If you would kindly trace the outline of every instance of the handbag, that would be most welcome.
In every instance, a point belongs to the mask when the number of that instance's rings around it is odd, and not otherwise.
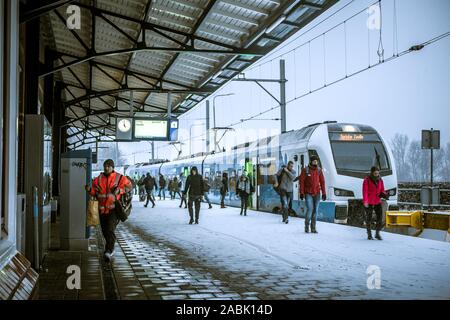
[[[117,216],[122,222],[126,221],[131,213],[132,207],[132,194],[130,197],[130,192],[124,192],[119,199],[115,198],[115,209]],[[119,179],[118,185],[120,182],[123,177],[123,175],[121,175]]]
[[[94,199],[90,199],[88,202],[87,213],[87,226],[96,226],[100,224],[99,212],[98,207],[98,201]]]

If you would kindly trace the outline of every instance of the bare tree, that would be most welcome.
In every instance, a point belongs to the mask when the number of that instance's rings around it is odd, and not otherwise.
[[[399,181],[404,182],[409,181],[411,177],[410,166],[407,160],[408,149],[410,142],[408,136],[404,134],[397,133],[391,141],[392,151],[393,155],[396,165],[397,173],[397,177]]]

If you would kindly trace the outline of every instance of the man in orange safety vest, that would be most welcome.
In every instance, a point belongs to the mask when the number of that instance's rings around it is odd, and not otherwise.
[[[114,253],[114,248],[116,240],[115,231],[117,225],[119,221],[115,211],[115,201],[120,199],[120,196],[126,192],[132,189],[132,185],[126,176],[114,171],[114,162],[112,159],[108,159],[103,163],[104,172],[94,179],[91,187],[87,185],[85,187],[88,192],[98,200],[101,229],[106,242],[104,255],[105,261],[110,261]]]

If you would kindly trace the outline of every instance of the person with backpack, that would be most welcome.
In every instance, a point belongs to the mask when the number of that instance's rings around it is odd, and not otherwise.
[[[145,201],[146,197],[145,187],[144,182],[146,176],[144,175],[142,175],[138,182],[139,196],[139,201],[141,202]]]
[[[228,174],[227,172],[223,172],[221,182],[220,192],[221,198],[221,208],[226,208],[225,205],[224,201],[227,193],[228,191]]]
[[[309,233],[309,227],[311,226],[311,233],[317,233],[316,224],[318,207],[321,197],[324,202],[326,199],[326,189],[324,176],[322,170],[319,166],[319,161],[318,157],[313,155],[310,159],[308,166],[302,169],[299,180],[300,180],[300,186],[299,191],[301,200],[305,199],[306,205],[305,228],[305,233]]]
[[[188,194],[188,204],[190,219],[189,224],[194,223],[194,218],[193,205],[195,202],[195,224],[198,224],[199,220],[200,207],[202,199],[204,192],[203,180],[202,176],[198,172],[197,166],[192,166],[190,174],[187,178],[184,190],[184,195]]]
[[[293,161],[289,161],[287,166],[282,166],[280,170],[276,173],[275,177],[276,183],[276,189],[280,196],[280,200],[282,208],[282,213],[283,221],[281,222],[288,224],[289,208],[289,204],[293,196],[293,181],[296,175],[296,171],[293,169],[294,165]]]
[[[183,172],[181,173],[180,174],[179,186],[180,190],[181,190],[185,190],[184,189],[186,182],[186,177],[185,177]],[[185,208],[184,206],[185,210],[187,207],[186,194],[182,191],[182,193],[180,197],[181,199],[179,207],[182,208],[184,202]]]
[[[147,198],[144,207],[147,207],[149,202],[149,200],[152,204],[152,208],[156,207],[155,206],[155,203],[153,195],[153,190],[155,186],[155,180],[151,175],[150,173],[147,173],[145,179],[144,177],[143,184],[146,192]]]
[[[165,200],[165,193],[166,181],[163,175],[160,172],[159,177],[159,200],[161,200],[161,192],[164,200]]]
[[[203,183],[204,189],[204,198],[208,204],[209,205],[209,209],[212,209],[212,206],[208,196],[209,191],[211,186],[210,185],[209,181],[207,177],[204,177]]]
[[[236,191],[241,200],[241,208],[240,215],[242,215],[246,216],[247,214],[248,200],[250,195],[254,192],[254,188],[250,180],[245,171],[244,171],[242,175],[239,178],[236,185]]]
[[[375,211],[376,217],[376,232],[375,239],[382,240],[380,232],[382,225],[382,208],[381,199],[385,199],[388,200],[389,198],[384,188],[384,183],[380,175],[380,170],[377,166],[373,166],[370,170],[370,174],[364,179],[363,184],[363,202],[365,210],[366,219],[365,220],[368,238],[368,240],[373,240],[371,231],[372,215],[373,211]]]
[[[92,181],[92,187],[86,184],[85,189],[89,194],[97,199],[100,216],[100,222],[102,233],[106,243],[105,245],[104,258],[108,263],[110,261],[114,253],[114,248],[116,240],[115,230],[119,222],[119,218],[116,212],[116,200],[120,200],[121,196],[132,191],[132,186],[130,181],[124,176],[119,173],[114,171],[114,162],[112,159],[108,159],[103,163],[104,171]]]

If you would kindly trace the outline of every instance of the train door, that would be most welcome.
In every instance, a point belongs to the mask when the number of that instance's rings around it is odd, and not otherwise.
[[[301,170],[301,165],[298,153],[293,156],[294,166],[294,170],[295,170],[297,174],[297,178],[300,174]],[[298,201],[299,199],[299,183],[300,181],[296,179],[293,186],[293,199],[294,201]]]
[[[250,196],[251,206],[254,209],[258,210],[258,192],[256,187],[257,179],[257,157],[254,157],[250,158],[246,158],[245,163],[245,170],[247,173],[251,182],[255,189],[255,192]]]

